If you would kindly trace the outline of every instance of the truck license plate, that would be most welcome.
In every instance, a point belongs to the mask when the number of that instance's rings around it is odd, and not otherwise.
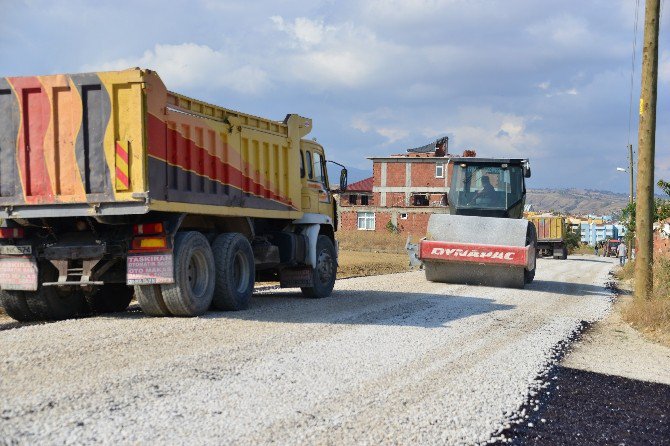
[[[38,270],[37,263],[33,257],[4,257],[0,259],[0,287],[4,290],[36,291],[38,287]]]
[[[173,268],[173,256],[170,252],[165,254],[135,255],[131,255],[127,257],[127,285],[137,285],[160,284],[174,283]]]

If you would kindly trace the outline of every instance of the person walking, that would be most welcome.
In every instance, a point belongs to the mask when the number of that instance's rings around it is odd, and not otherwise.
[[[594,250],[595,256],[598,256],[599,254],[599,250],[597,242],[596,243],[594,246]]]
[[[619,258],[621,267],[622,266],[626,265],[625,264],[627,252],[625,243],[621,242],[618,246],[617,249],[617,254]]]

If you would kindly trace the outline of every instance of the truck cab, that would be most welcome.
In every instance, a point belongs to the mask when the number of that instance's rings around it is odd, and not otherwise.
[[[334,220],[334,202],[330,188],[326,166],[326,160],[323,147],[315,142],[303,140],[301,146],[301,165],[300,170],[302,185],[302,212],[319,214],[327,216]]]

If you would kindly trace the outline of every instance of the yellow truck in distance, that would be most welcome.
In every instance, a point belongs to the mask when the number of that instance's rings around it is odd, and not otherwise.
[[[551,256],[556,259],[567,259],[567,246],[565,240],[567,228],[565,218],[558,216],[539,216],[529,216],[528,219],[534,224],[537,231],[537,243],[536,248],[539,256]]]
[[[303,139],[312,129],[312,120],[292,113],[280,122],[231,110],[168,91],[155,71],[131,68],[126,71],[0,78],[0,219],[0,302],[10,316],[21,321],[65,319],[92,312],[122,311],[134,295],[145,313],[155,316],[198,316],[209,309],[236,310],[247,308],[256,281],[279,281],[283,287],[300,287],[307,297],[323,297],[331,294],[337,269],[336,211],[327,174],[325,150],[314,141]],[[346,189],[346,169],[341,170],[340,189]]]

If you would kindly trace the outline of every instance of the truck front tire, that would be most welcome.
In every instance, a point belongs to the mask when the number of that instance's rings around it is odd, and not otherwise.
[[[212,245],[216,274],[214,294],[212,301],[212,308],[216,310],[243,310],[249,307],[251,297],[253,293],[255,276],[255,262],[252,248],[248,240],[243,235],[236,233],[226,233],[218,236]]]
[[[211,248],[207,239],[204,235],[197,231],[179,232],[175,237],[174,256],[174,283],[161,285],[162,294],[165,305],[171,314],[177,316],[196,316],[204,314],[210,307],[214,293],[215,275],[214,259]]]
[[[337,266],[336,255],[334,245],[330,238],[324,235],[319,235],[317,240],[316,251],[316,265],[313,269],[313,287],[301,287],[303,295],[310,298],[322,298],[330,296],[334,287],[336,278]]]

